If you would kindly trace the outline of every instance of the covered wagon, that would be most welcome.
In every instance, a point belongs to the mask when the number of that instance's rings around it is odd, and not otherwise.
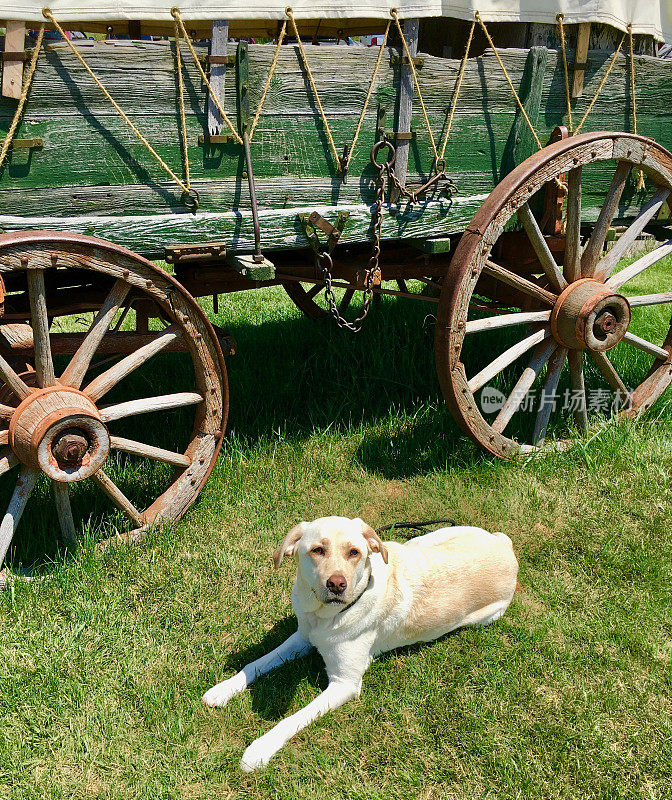
[[[50,485],[64,542],[73,547],[80,522],[73,517],[70,492],[101,490],[137,531],[180,516],[196,497],[213,468],[226,427],[228,392],[224,357],[234,346],[224,330],[213,326],[195,299],[279,284],[306,315],[358,332],[377,294],[426,304],[435,319],[436,368],[444,396],[460,426],[479,444],[497,456],[510,457],[557,445],[586,430],[594,390],[620,415],[638,415],[660,398],[672,378],[671,281],[662,259],[672,251],[668,220],[672,177],[672,66],[657,53],[671,25],[668,2],[542,0],[535,4],[440,0],[350,3],[186,2],[175,8],[155,0],[106,2],[0,0],[3,26],[0,114],[0,474],[8,486],[0,529],[0,563],[5,557],[26,504]],[[128,396],[126,378],[172,352],[180,354],[181,382],[165,391]],[[137,462],[156,465],[151,481],[139,481],[137,497],[114,477]],[[165,446],[176,412],[189,434],[179,448]],[[536,390],[534,414],[523,413]],[[569,403],[555,402],[562,386]]]

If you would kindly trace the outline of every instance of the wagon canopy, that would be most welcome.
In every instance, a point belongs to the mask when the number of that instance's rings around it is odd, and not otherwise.
[[[486,22],[555,23],[557,14],[563,13],[567,24],[586,22],[604,23],[625,31],[630,23],[635,34],[649,34],[660,40],[672,41],[672,0],[387,0],[296,0],[291,3],[295,19],[305,21],[306,32],[325,34],[339,30],[352,34],[375,31],[389,18],[391,9],[396,8],[400,18],[444,17],[471,20],[477,10]],[[146,32],[169,32],[172,28],[171,6],[179,5],[182,16],[192,29],[204,33],[212,20],[229,19],[231,35],[275,35],[277,21],[284,19],[288,0],[184,0],[178,3],[159,0],[53,0],[48,5],[58,21],[77,27],[85,23],[88,30],[130,21],[141,21]],[[31,23],[41,23],[45,0],[0,0],[0,20],[21,20]]]

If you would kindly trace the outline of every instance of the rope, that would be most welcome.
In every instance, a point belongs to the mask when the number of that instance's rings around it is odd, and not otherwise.
[[[423,114],[435,158],[435,164],[439,161],[439,155],[434,138],[426,109],[419,85],[417,73],[411,54],[398,17],[396,9],[392,8],[390,12],[397,26],[408,62]]]
[[[61,35],[78,60],[107,99],[137,137],[165,171],[182,189],[184,193],[191,197],[192,192],[187,184],[179,178],[161,157],[110,94],[106,88],[93,72],[79,52],[73,45],[58,22],[54,17],[49,8],[45,8],[42,13],[44,17],[50,21]]]
[[[632,28],[630,23],[627,28],[629,39],[629,59],[630,85],[632,105],[633,132],[636,136],[638,132],[637,121],[637,113],[635,87],[635,73],[634,46]],[[636,186],[637,191],[641,191],[645,188],[645,184],[643,172],[639,168]]]
[[[478,11],[475,11],[475,20],[479,23],[496,58],[520,110],[530,130],[539,149],[542,150],[543,146],[513,84],[507,70],[481,17]]]
[[[216,94],[213,90],[190,39],[183,22],[178,8],[174,6],[171,10],[171,14],[179,26],[180,31],[189,49],[195,64],[208,91],[220,115],[229,128],[233,136],[238,143],[242,145],[243,141],[241,137],[224,110]]]
[[[292,11],[291,7],[287,7],[285,11],[292,27],[293,34],[296,38],[300,53],[313,95],[317,104],[327,138],[330,146],[332,150],[337,167],[340,172],[341,166],[341,159],[339,155],[319,96],[299,33]]]
[[[278,37],[277,43],[264,87],[262,93],[249,133],[249,141],[251,142],[268,92],[270,88],[272,77],[277,65],[281,46],[284,40],[286,32],[286,21],[283,21],[282,27]]]
[[[373,93],[374,86],[379,70],[384,50],[387,40],[391,24],[391,19],[387,24],[372,75],[371,81],[369,87],[359,118],[348,153],[348,158],[351,159],[359,136],[369,102]]]
[[[12,142],[20,121],[22,113],[32,80],[36,69],[38,58],[42,43],[45,27],[43,23],[39,30],[34,50],[33,51],[30,64],[24,82],[22,90],[15,113],[0,152],[0,168],[1,168],[10,149]]]
[[[439,157],[439,162],[444,160],[446,146],[451,130],[455,112],[466,67],[475,28],[476,21],[473,21],[471,27],[466,45],[465,53],[460,68],[457,80],[452,103],[449,118],[447,124],[446,131],[443,138],[441,149]]]
[[[566,43],[564,25],[564,14],[559,13],[556,18],[558,23],[563,62],[565,90],[569,133],[572,134],[573,122],[572,117],[571,100],[569,82],[569,73],[566,52]]]
[[[179,37],[179,28],[176,20],[174,24],[175,35],[176,65],[178,79],[179,99],[181,123],[182,134],[184,155],[185,177],[187,191],[191,191],[190,171],[188,149],[185,102],[184,91],[184,84],[182,72],[182,62]]]
[[[617,57],[620,52],[625,39],[626,33],[624,33],[618,46],[612,57],[603,77],[591,101],[574,133],[578,134],[581,129],[607,81],[609,75],[616,61]]]

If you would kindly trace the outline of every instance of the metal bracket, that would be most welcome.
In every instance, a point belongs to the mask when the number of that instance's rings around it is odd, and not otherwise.
[[[29,58],[29,54],[25,51],[18,51],[14,52],[10,51],[3,51],[0,55],[0,60],[10,62],[26,62]]]
[[[248,45],[247,41],[243,40],[238,43],[236,58],[236,88],[239,123],[239,130],[241,135],[246,132],[249,120],[249,60]]]
[[[228,134],[215,135],[203,134],[198,136],[198,145],[205,147],[215,145],[222,145],[238,141],[232,135]]]
[[[315,253],[318,254],[322,251],[321,244],[317,232],[318,229],[327,235],[328,241],[328,252],[331,253],[339,240],[351,212],[339,212],[336,225],[332,225],[329,221],[323,218],[319,213],[314,211],[310,215],[304,214],[298,215],[299,219],[302,224],[306,237]]]
[[[168,263],[176,265],[181,264],[200,261],[222,261],[226,258],[227,246],[226,242],[216,242],[180,244],[174,244],[165,247],[164,259]]]
[[[388,131],[384,133],[388,140],[401,141],[409,141],[417,139],[417,132],[413,131],[407,132],[392,131]]]
[[[208,54],[200,54],[198,57],[199,62],[205,67],[212,66],[234,66],[236,63],[236,54],[229,54],[224,56]]]
[[[43,148],[44,144],[42,138],[20,139],[14,138],[10,144],[10,149],[26,149]],[[0,146],[4,145],[4,140],[0,141]]]
[[[392,54],[390,57],[390,66],[409,66],[409,58],[405,55]],[[421,69],[424,65],[424,58],[414,57],[412,59],[413,64],[417,69]]]

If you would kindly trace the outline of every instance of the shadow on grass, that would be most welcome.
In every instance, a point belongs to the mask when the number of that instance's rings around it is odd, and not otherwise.
[[[366,471],[390,479],[403,479],[435,471],[469,467],[488,459],[460,431],[442,400],[434,363],[434,306],[427,303],[386,298],[374,304],[362,332],[356,335],[337,329],[331,320],[315,322],[289,310],[289,302],[280,288],[227,297],[219,315],[210,315],[215,322],[227,328],[238,341],[238,354],[228,360],[231,411],[227,430],[245,452],[279,439],[300,444],[313,436],[357,434],[354,457]],[[10,553],[10,563],[48,567],[57,558],[58,528],[56,512],[49,488],[44,481],[26,508]],[[105,397],[105,404],[193,389],[194,381],[188,356],[163,353],[126,378]],[[166,489],[172,478],[172,467],[135,456],[117,454],[106,462],[105,469],[136,507],[143,510]],[[110,423],[111,433],[182,453],[189,439],[193,409],[177,409],[168,413],[143,415]],[[78,531],[96,538],[129,528],[118,510],[89,480],[72,486],[72,506]],[[480,368],[507,345],[501,333],[475,341],[464,354],[472,372]],[[0,479],[0,503],[6,507],[16,482],[16,469]],[[523,437],[535,418],[530,413],[518,431],[512,423],[506,434]],[[522,360],[511,365],[512,374],[522,371]],[[568,379],[564,374],[559,391],[565,391]],[[502,389],[511,375],[501,374]],[[626,381],[629,373],[620,371]]]

